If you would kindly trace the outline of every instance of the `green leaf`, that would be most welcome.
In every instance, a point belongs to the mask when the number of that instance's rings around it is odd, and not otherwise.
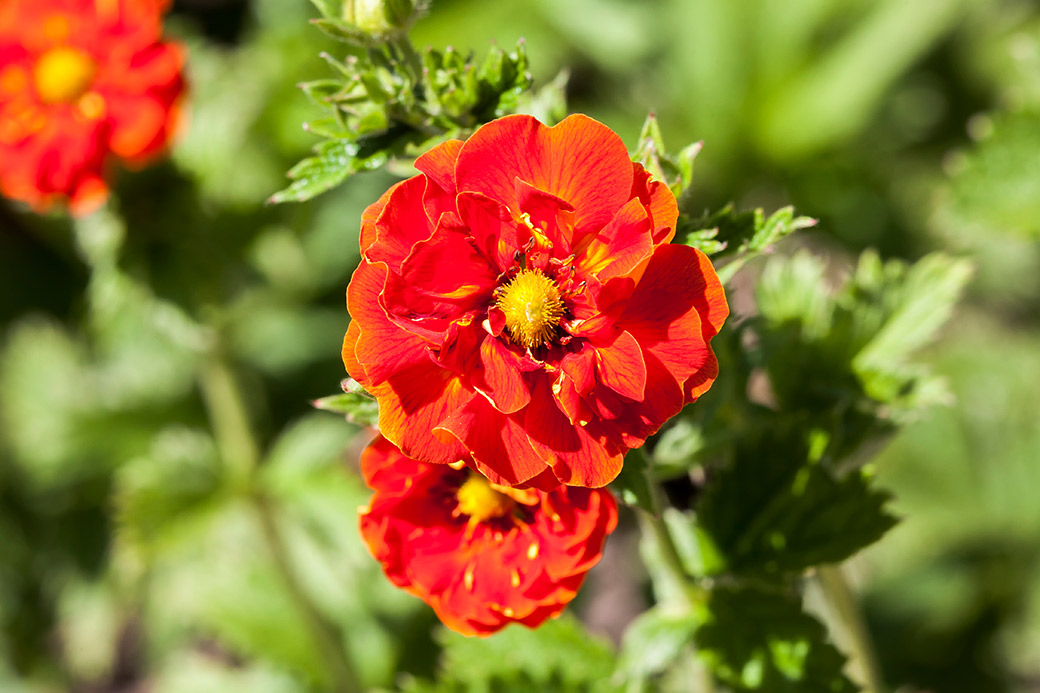
[[[344,393],[321,398],[311,403],[313,407],[323,410],[343,414],[349,422],[364,426],[375,426],[378,421],[378,403],[353,379],[347,378],[342,383]]]
[[[1009,232],[1032,238],[1040,237],[1040,168],[1031,154],[1040,148],[1040,113],[1031,109],[1018,112],[1007,112],[976,120],[974,131],[979,135],[977,143],[969,150],[953,159],[953,172],[940,206],[943,216],[938,225],[953,223],[974,234],[984,235],[988,232]]]
[[[645,453],[640,449],[629,450],[621,471],[615,480],[611,483],[611,487],[620,497],[623,502],[635,506],[653,514],[659,512],[651,485],[650,472],[650,463]]]
[[[871,487],[868,473],[858,469],[841,478],[820,464],[810,462],[811,448],[800,432],[783,432],[776,425],[744,438],[736,445],[733,461],[711,477],[697,508],[698,530],[724,560],[714,571],[754,575],[779,575],[798,572],[816,564],[838,562],[880,538],[897,520],[885,509],[889,494]]]
[[[354,45],[364,47],[374,42],[374,37],[363,29],[352,23],[338,18],[311,19],[311,23],[332,38]]]
[[[532,691],[587,692],[610,690],[607,684],[614,669],[615,653],[607,643],[590,635],[577,620],[564,616],[547,622],[536,631],[513,625],[487,639],[468,638],[443,629],[438,638],[444,649],[439,679],[462,683],[459,690],[476,691]]]
[[[926,256],[907,269],[900,263],[890,263],[889,268],[881,268],[877,256],[868,253],[863,256],[853,281],[856,292],[866,292],[873,289],[882,301],[887,313],[883,323],[853,360],[853,368],[860,373],[882,371],[906,362],[912,353],[927,344],[942,325],[946,323],[973,273],[970,261],[952,258],[938,253]]]
[[[826,639],[826,631],[820,623],[802,611],[798,601],[783,594],[767,592],[749,587],[720,587],[713,590],[707,604],[708,618],[695,635],[699,655],[719,680],[736,691],[761,691],[765,693],[852,693],[858,689],[842,672],[845,657]]]
[[[171,426],[157,435],[147,455],[129,462],[118,470],[115,480],[115,503],[117,523],[121,536],[141,552],[149,552],[176,538],[190,536],[192,527],[205,527],[199,522],[207,510],[212,508],[218,492],[222,487],[222,476],[213,441],[206,434],[179,426]]]
[[[268,201],[272,203],[280,203],[288,201],[305,201],[337,185],[361,168],[352,154],[352,148],[346,145],[335,147],[322,146],[317,156],[305,159],[292,168],[287,175],[294,181],[287,188],[271,196]]]
[[[688,145],[676,155],[669,154],[665,146],[655,114],[649,113],[645,121],[635,149],[632,153],[633,160],[644,166],[653,178],[669,186],[677,199],[692,185],[693,163],[702,146],[699,141]]]
[[[856,436],[868,434],[872,428],[883,433],[890,422],[910,418],[927,406],[944,400],[944,388],[923,367],[910,363],[912,353],[928,342],[950,314],[972,271],[969,263],[939,255],[927,256],[913,266],[894,260],[883,264],[874,252],[864,253],[853,276],[836,293],[828,289],[823,262],[802,251],[791,258],[772,259],[763,270],[755,292],[761,316],[753,328],[760,341],[753,355],[767,370],[777,403],[782,409],[811,412],[819,426],[830,432],[845,448],[856,447]]]
[[[618,666],[619,673],[628,681],[643,681],[667,671],[679,657],[691,650],[695,633],[704,621],[704,614],[678,613],[655,607],[642,614],[626,628],[623,638],[621,655]]]
[[[712,214],[707,214],[697,221],[681,216],[677,236],[679,242],[699,248],[713,257],[713,262],[729,261],[717,270],[720,278],[724,283],[729,281],[737,271],[752,258],[769,250],[776,244],[795,231],[814,226],[817,220],[807,217],[796,217],[792,206],[779,209],[767,218],[761,209],[750,211],[736,212],[731,204]]]

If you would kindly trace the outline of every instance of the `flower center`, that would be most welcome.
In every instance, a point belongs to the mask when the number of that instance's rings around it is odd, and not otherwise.
[[[536,269],[523,269],[508,283],[499,288],[497,295],[497,305],[505,317],[505,325],[513,341],[526,348],[533,348],[545,344],[553,338],[558,324],[564,313],[564,304],[554,281]]]
[[[77,49],[69,47],[59,47],[50,50],[42,55],[35,64],[33,74],[36,90],[41,100],[46,104],[61,103],[71,103],[88,91],[96,71],[96,63],[89,55]]]
[[[478,474],[470,474],[468,478],[459,489],[457,493],[458,509],[459,513],[469,516],[472,522],[481,522],[494,518],[505,516],[511,512],[515,504],[512,498],[496,490],[490,482]]]

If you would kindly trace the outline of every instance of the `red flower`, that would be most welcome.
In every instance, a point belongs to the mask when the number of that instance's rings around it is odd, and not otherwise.
[[[352,320],[342,348],[345,367],[380,402],[379,430],[408,455],[425,462],[446,463],[465,460],[498,484],[523,485],[549,468],[561,482],[590,487],[604,486],[619,473],[625,451],[640,446],[670,418],[708,389],[718,373],[709,343],[729,313],[723,290],[705,254],[689,247],[670,244],[679,211],[671,191],[630,160],[621,139],[603,124],[575,114],[550,129],[529,116],[511,116],[486,124],[465,142],[447,141],[415,161],[422,174],[395,185],[363,214],[360,244],[363,258],[347,290]]]
[[[180,47],[160,41],[160,18],[166,2],[158,0],[14,0],[0,5],[0,192],[43,211],[54,202],[67,200],[73,213],[82,214],[101,204],[108,192],[104,177],[107,162],[113,157],[137,164],[163,149],[175,128],[177,107],[184,88],[182,74],[183,56]]]
[[[366,481],[374,492],[369,506],[361,511],[360,529],[367,546],[394,584],[427,602],[447,627],[467,635],[488,635],[515,621],[532,628],[559,614],[575,596],[588,570],[599,561],[605,539],[617,525],[616,501],[608,491],[557,486],[552,492],[496,486],[471,470],[444,465],[430,465],[410,459],[385,438],[379,437],[362,453],[362,470]]]

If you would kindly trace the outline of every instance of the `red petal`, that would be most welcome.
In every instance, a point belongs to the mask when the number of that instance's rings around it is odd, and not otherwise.
[[[712,360],[706,340],[715,335],[729,311],[718,280],[702,252],[686,246],[664,245],[658,247],[641,281],[627,304],[625,312],[617,322],[616,327],[628,330],[644,348],[659,358],[679,383],[683,383]]]
[[[670,242],[675,234],[679,213],[675,197],[666,185],[658,181],[651,181],[651,175],[640,164],[634,163],[635,172],[632,196],[637,197],[646,207],[651,217],[654,231],[653,238],[655,245]]]
[[[575,208],[575,224],[577,235],[602,228],[630,198],[633,180],[633,168],[624,144],[618,136],[607,127],[584,115],[575,114],[550,129],[530,116],[520,115],[508,116],[484,125],[466,141],[456,163],[456,179],[459,190],[480,192],[518,211],[514,180],[518,178],[567,202]]]
[[[522,414],[506,415],[496,410],[486,399],[478,395],[440,424],[438,429],[451,433],[469,450],[476,468],[494,483],[512,486],[530,480],[545,470],[549,455],[542,456],[536,453],[522,425]]]
[[[483,377],[487,387],[483,391],[499,411],[506,414],[511,414],[525,407],[530,400],[530,393],[526,382],[521,373],[520,357],[501,343],[500,340],[488,335],[484,339],[480,349],[480,355],[483,368]]]
[[[642,262],[647,261],[653,250],[651,235],[651,220],[639,199],[631,199],[602,230],[583,239],[579,244],[581,250],[576,260],[582,274],[596,275],[602,283],[614,277],[627,275]],[[638,280],[638,276],[632,278]]]
[[[512,266],[515,253],[518,247],[516,230],[511,213],[506,207],[492,199],[480,194],[463,192],[457,196],[456,202],[461,219],[468,229],[483,254],[502,272]]]
[[[629,448],[641,447],[645,442],[646,438],[658,431],[663,424],[677,414],[685,403],[682,389],[674,376],[651,351],[647,350],[643,355],[648,370],[644,401],[628,403],[619,416],[614,421],[605,421],[604,425],[610,430],[613,438]]]
[[[364,369],[358,360],[355,353],[357,341],[360,336],[360,327],[355,321],[351,321],[345,334],[341,352],[341,356],[347,373],[364,387],[366,380]]]
[[[354,349],[355,359],[364,372],[364,386],[379,401],[379,428],[384,435],[400,447],[405,454],[425,462],[438,463],[452,463],[466,456],[466,450],[452,440],[441,441],[432,432],[435,426],[474,395],[463,387],[459,378],[435,364],[431,359],[424,342],[393,324],[379,305],[377,297],[387,273],[385,266],[368,264],[363,260],[354,274],[348,289],[348,307],[359,332]]]
[[[362,214],[361,219],[361,227],[359,241],[362,254],[364,254],[376,240],[376,222],[381,215],[390,197],[396,189],[407,181],[401,181],[396,183],[383,193],[377,201],[366,208]]]
[[[593,488],[604,486],[614,479],[621,470],[623,454],[617,444],[607,440],[607,431],[595,420],[584,426],[573,426],[551,398],[547,379],[540,379],[532,393],[532,401],[526,409],[525,425],[532,445],[543,455],[556,457],[552,465],[554,473],[562,483]]]
[[[463,145],[462,140],[450,139],[434,147],[417,158],[414,163],[415,168],[421,172],[442,190],[453,197],[456,193],[454,169],[458,155]]]
[[[416,243],[406,260],[401,264],[399,273],[389,273],[382,296],[384,305],[394,321],[404,329],[425,336],[429,331],[442,332],[446,327],[445,320],[454,320],[471,311],[485,310],[496,284],[497,272],[489,266],[486,259],[476,251],[466,235],[444,224],[440,224],[429,239]]]
[[[411,252],[415,244],[430,237],[435,229],[427,216],[424,208],[423,199],[426,188],[426,179],[420,175],[401,182],[392,189],[384,207],[375,223],[376,232],[375,241],[366,247],[363,239],[362,243],[363,255],[368,262],[385,262],[394,272],[398,271],[401,265]]]
[[[603,346],[597,345],[595,351],[596,369],[599,381],[621,395],[635,401],[643,401],[647,375],[646,366],[644,362],[642,349],[634,337],[629,332],[621,331],[612,344]]]

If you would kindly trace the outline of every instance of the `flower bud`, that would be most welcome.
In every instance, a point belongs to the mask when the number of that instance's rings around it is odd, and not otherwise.
[[[417,9],[413,0],[344,0],[343,9],[343,18],[369,34],[384,34],[407,28],[416,14]]]

